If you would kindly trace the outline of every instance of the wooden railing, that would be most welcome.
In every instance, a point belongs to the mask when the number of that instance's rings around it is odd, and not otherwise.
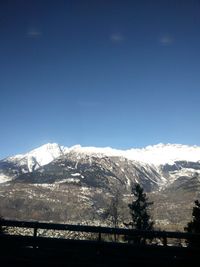
[[[182,232],[160,231],[141,231],[132,229],[116,228],[103,227],[97,226],[75,225],[64,224],[46,223],[34,221],[25,221],[5,220],[1,220],[0,223],[1,227],[13,227],[31,229],[33,230],[33,236],[36,237],[38,236],[38,231],[39,229],[63,231],[78,232],[92,233],[98,235],[98,241],[102,241],[102,234],[112,235],[125,236],[127,241],[129,240],[133,240],[136,238],[143,238],[148,240],[157,239],[162,240],[162,244],[166,246],[169,244],[168,239],[185,240],[185,241],[190,240],[194,240],[200,243],[200,234],[195,234]]]

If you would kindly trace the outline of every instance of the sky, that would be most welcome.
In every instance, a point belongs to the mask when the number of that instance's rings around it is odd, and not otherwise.
[[[108,146],[121,149],[151,145],[161,143],[175,143],[193,145],[200,145],[200,21],[200,0],[194,0],[58,0],[0,0],[0,158],[25,152],[49,142],[55,142],[65,146],[80,144],[84,146],[96,146],[103,147]]]

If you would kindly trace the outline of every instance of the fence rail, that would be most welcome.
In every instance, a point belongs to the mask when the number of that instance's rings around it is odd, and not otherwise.
[[[174,266],[181,267],[185,266],[192,267],[196,267],[199,260],[200,250],[200,246],[196,247],[191,246],[189,247],[172,245],[171,239],[175,239],[179,241],[192,240],[199,241],[196,243],[200,244],[200,235],[187,233],[163,231],[139,231],[130,229],[101,227],[95,226],[76,225],[20,221],[6,220],[0,221],[0,227],[6,228],[5,234],[0,234],[0,265],[8,267],[19,266],[23,267],[32,266],[43,266],[62,267],[66,265],[76,267],[85,266],[89,267],[120,266],[163,267]],[[47,230],[64,231],[72,233],[73,239],[68,238],[68,233],[60,238],[55,237],[51,232],[47,236],[41,235],[42,229]],[[135,241],[141,238],[145,240],[158,239],[163,241],[157,244],[146,245],[136,244]],[[90,233],[94,234],[95,239],[88,239],[86,234],[84,239],[79,238],[81,232]],[[110,239],[115,240],[107,243],[109,234],[113,237],[122,235],[125,239]],[[22,235],[11,232],[12,227],[21,229]],[[31,237],[26,229],[31,230]],[[78,232],[78,240],[74,238]],[[127,242],[129,240],[134,242]]]
[[[34,237],[37,237],[38,231],[39,229],[52,230],[60,230],[76,232],[95,233],[99,235],[99,241],[101,241],[101,234],[118,235],[123,235],[127,237],[127,240],[132,239],[138,237],[149,239],[158,238],[164,240],[163,244],[167,245],[167,238],[173,239],[188,240],[196,240],[200,241],[200,234],[187,233],[183,232],[160,231],[146,231],[130,229],[120,228],[115,228],[96,226],[76,225],[64,224],[46,223],[34,221],[35,222],[29,221],[25,221],[5,220],[1,220],[0,225],[4,227],[13,227],[22,228],[33,229],[33,233]]]

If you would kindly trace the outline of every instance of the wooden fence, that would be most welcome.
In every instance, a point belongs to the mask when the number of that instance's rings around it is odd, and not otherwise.
[[[98,241],[102,241],[102,234],[112,235],[125,236],[127,241],[132,240],[137,237],[147,239],[160,239],[165,246],[169,245],[168,239],[184,240],[186,241],[191,240],[195,240],[200,243],[200,234],[196,234],[183,232],[161,231],[144,231],[131,229],[119,228],[115,228],[96,226],[76,225],[64,224],[46,223],[34,221],[23,221],[5,220],[1,220],[0,225],[3,227],[15,227],[20,228],[33,229],[33,236],[37,238],[38,231],[39,229],[63,231],[78,232],[82,232],[89,233],[98,234]]]
[[[200,248],[189,247],[177,245],[183,241],[192,240],[200,241],[200,235],[196,235],[187,233],[159,231],[139,231],[130,229],[114,228],[92,226],[31,222],[22,221],[2,220],[0,223],[1,226],[6,228],[7,232],[0,234],[0,266],[18,266],[22,267],[33,266],[47,266],[58,267],[69,266],[78,267],[82,266],[88,267],[123,266],[167,267],[182,267],[186,266],[191,267],[196,267],[199,260]],[[86,233],[84,240],[77,240],[65,238],[58,238],[47,236],[45,237],[41,236],[41,230],[60,231],[76,233]],[[163,241],[159,243],[135,244],[133,240],[142,238],[146,240],[159,239]],[[8,234],[12,228],[21,229],[22,235]],[[118,242],[107,242],[111,239],[107,237],[116,235],[118,237],[122,236],[122,238],[113,239]],[[96,239],[87,239],[87,233],[95,235]],[[172,238],[181,242],[175,243],[171,242]],[[33,234],[31,236],[26,234],[27,230]]]

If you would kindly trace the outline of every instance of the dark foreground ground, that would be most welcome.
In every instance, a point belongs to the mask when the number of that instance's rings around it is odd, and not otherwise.
[[[32,237],[2,235],[4,236],[0,236],[0,266],[19,266],[23,267],[34,266],[67,266],[71,267],[82,266],[94,267],[113,266],[137,266],[160,267],[187,266],[191,267],[196,266],[200,266],[200,249],[190,249],[185,247],[143,246],[136,246],[125,243],[116,243],[97,241],[69,240],[39,237],[36,238]]]

